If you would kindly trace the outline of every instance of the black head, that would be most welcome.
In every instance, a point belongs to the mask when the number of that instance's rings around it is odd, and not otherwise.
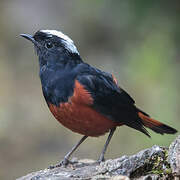
[[[21,34],[21,36],[29,40],[34,44],[36,52],[39,57],[40,66],[51,64],[58,65],[66,64],[71,61],[71,62],[75,63],[79,63],[81,60],[79,53],[73,41],[67,36],[62,33],[62,32],[54,30],[38,30],[33,36],[31,35],[25,34]]]

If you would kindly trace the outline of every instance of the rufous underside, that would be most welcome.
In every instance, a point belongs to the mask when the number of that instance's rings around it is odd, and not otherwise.
[[[55,117],[61,124],[75,132],[88,136],[98,136],[102,135],[107,132],[114,127],[122,125],[121,123],[114,122],[103,115],[94,110],[91,106],[93,104],[93,100],[89,92],[76,80],[75,82],[75,86],[73,96],[70,97],[68,102],[64,103],[62,103],[58,106],[49,103],[49,106],[50,110]]]

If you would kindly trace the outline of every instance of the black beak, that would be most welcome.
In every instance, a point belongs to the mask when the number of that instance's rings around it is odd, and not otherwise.
[[[28,40],[29,40],[33,43],[35,44],[36,42],[32,35],[26,34],[21,34],[19,35],[23,37]]]

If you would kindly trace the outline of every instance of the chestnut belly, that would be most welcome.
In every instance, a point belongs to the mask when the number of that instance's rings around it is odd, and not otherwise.
[[[117,123],[109,119],[97,112],[93,109],[91,107],[80,104],[70,103],[62,103],[58,108],[56,105],[50,104],[49,105],[50,110],[57,120],[64,126],[75,132],[88,136],[99,136],[104,134],[114,127],[121,125],[120,123]]]

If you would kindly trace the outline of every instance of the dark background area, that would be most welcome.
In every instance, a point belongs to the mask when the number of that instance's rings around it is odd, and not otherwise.
[[[179,115],[180,117],[180,98],[179,94],[180,90],[179,72],[180,64],[179,53],[180,43],[180,38],[179,34],[180,30],[180,0],[171,1],[161,0],[157,1],[153,0],[149,1],[139,0],[112,0],[114,1],[102,0],[97,1],[75,0],[56,0],[52,1],[44,0],[34,0],[30,1],[20,0],[0,0],[0,83],[1,81],[0,96],[0,179],[5,179],[10,180],[26,174],[30,172],[40,170],[58,162],[71,147],[82,137],[61,126],[50,113],[42,95],[39,77],[38,76],[38,62],[32,45],[19,36],[20,33],[28,33],[32,34],[40,29],[56,29],[62,31],[73,39],[83,59],[90,64],[109,72],[113,73],[117,78],[120,85],[135,99],[138,106],[155,118],[180,130]],[[175,136],[169,135],[161,136],[150,131],[152,138],[148,138],[141,133],[124,126],[117,129],[106,154],[106,158],[113,158],[125,155],[133,154],[144,148],[150,147],[155,144],[164,146],[168,146]],[[74,155],[79,158],[88,158],[97,159],[107,137],[107,135],[99,138],[89,138],[79,149]]]

